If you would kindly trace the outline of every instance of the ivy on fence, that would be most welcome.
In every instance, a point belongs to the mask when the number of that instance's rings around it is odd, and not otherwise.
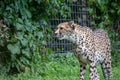
[[[70,10],[68,6],[67,7],[64,0],[1,0],[0,3],[0,44],[0,63],[1,71],[4,70],[4,72],[13,72],[19,71],[17,72],[24,71],[26,67],[32,67],[31,62],[33,62],[37,60],[40,60],[42,54],[51,53],[52,53],[52,50],[46,47],[47,40],[49,40],[51,36],[50,35],[50,34],[52,31],[50,27],[49,26],[49,16],[53,15],[56,16],[60,12],[61,15],[65,17],[67,15],[65,11],[69,12]],[[62,7],[63,6],[65,7]]]

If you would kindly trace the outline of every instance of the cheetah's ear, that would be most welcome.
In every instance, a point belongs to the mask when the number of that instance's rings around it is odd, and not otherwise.
[[[75,21],[69,21],[68,23],[70,27],[74,30],[75,29],[74,22]]]

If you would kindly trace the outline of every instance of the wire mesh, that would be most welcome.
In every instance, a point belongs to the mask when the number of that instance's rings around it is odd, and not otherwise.
[[[90,26],[90,21],[88,19],[89,15],[87,10],[86,1],[87,0],[73,0],[73,3],[71,4],[67,3],[68,6],[71,7],[71,11],[72,9],[71,13],[71,17],[67,17],[66,19],[60,16],[58,17],[60,18],[55,18],[51,16],[50,20],[51,22],[51,26],[53,29],[56,28],[56,27],[59,23],[69,21],[74,20],[74,22],[80,25],[85,26]],[[48,44],[48,46],[54,50],[56,54],[57,53],[66,53],[72,50],[72,46],[70,42],[65,40],[59,41],[61,40],[53,39],[55,40],[51,40]]]

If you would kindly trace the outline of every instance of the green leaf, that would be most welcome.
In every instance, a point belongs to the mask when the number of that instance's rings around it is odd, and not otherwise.
[[[25,7],[25,12],[27,17],[29,18],[33,17],[32,16],[31,12],[27,9]]]
[[[22,46],[27,46],[28,44],[28,40],[25,38],[23,33],[22,32],[18,32],[16,37],[19,41],[20,39],[20,43],[21,41]]]
[[[117,13],[120,17],[120,8],[117,12]]]
[[[31,22],[29,20],[25,20],[25,28],[27,31],[32,32],[33,31],[32,27],[33,27]]]
[[[23,20],[20,18],[18,18],[18,22],[22,24],[23,24]]]
[[[19,30],[24,30],[23,24],[17,22],[15,25],[16,29]]]
[[[46,45],[48,43],[44,40],[43,40],[40,42],[44,45]]]
[[[37,32],[37,33],[38,38],[43,38],[44,36],[43,37],[43,32]]]
[[[23,46],[27,46],[28,44],[28,39],[27,41],[24,37],[23,41],[22,39],[21,42]]]
[[[15,44],[8,44],[7,47],[9,51],[13,54],[19,54],[20,52],[20,50],[19,45]]]
[[[22,54],[23,54],[28,58],[30,58],[30,52],[29,48],[25,49],[22,49]]]
[[[104,23],[102,22],[99,24],[97,25],[101,28],[104,28]]]
[[[47,48],[47,54],[49,54],[53,53],[53,50],[51,48]]]

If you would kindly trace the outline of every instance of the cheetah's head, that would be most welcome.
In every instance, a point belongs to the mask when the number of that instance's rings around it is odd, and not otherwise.
[[[71,21],[69,22],[65,22],[61,23],[57,26],[57,30],[55,32],[56,37],[60,40],[67,39],[69,39],[69,37],[73,32],[74,34],[74,27],[75,29],[74,22],[75,21]]]

